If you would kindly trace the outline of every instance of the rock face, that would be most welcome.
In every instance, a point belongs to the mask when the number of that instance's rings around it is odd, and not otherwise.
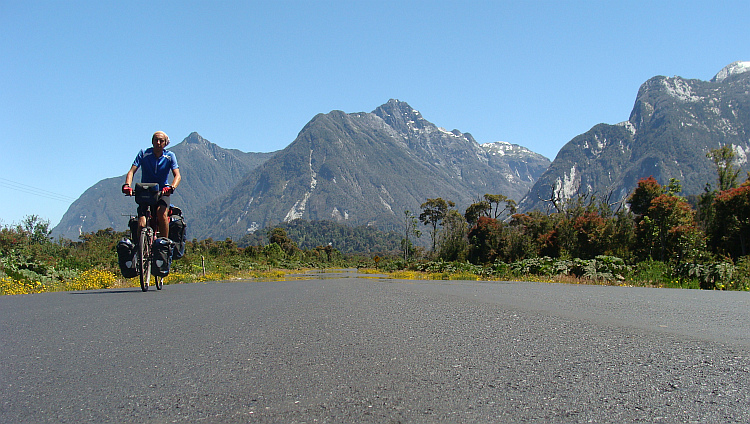
[[[295,141],[248,175],[217,202],[219,214],[211,214],[211,207],[204,209],[195,228],[198,237],[237,238],[267,226],[300,218],[311,220],[333,220],[354,225],[373,225],[386,229],[401,228],[405,210],[416,212],[427,198],[441,197],[456,202],[460,210],[486,193],[503,194],[511,198],[520,199],[549,164],[549,160],[522,147],[505,143],[491,143],[480,146],[470,134],[442,129],[424,119],[419,112],[403,102],[391,100],[369,113],[346,113],[339,111],[316,115],[302,130]]]
[[[628,121],[615,125],[600,124],[566,144],[546,171],[519,205],[521,210],[547,209],[551,207],[550,199],[566,199],[578,193],[594,194],[609,197],[611,202],[623,199],[634,189],[639,179],[653,176],[662,184],[667,184],[672,177],[681,181],[684,195],[701,193],[707,183],[716,185],[716,172],[712,161],[705,156],[708,152],[723,145],[733,145],[737,156],[737,165],[747,170],[747,157],[750,150],[750,62],[736,62],[722,69],[711,81],[690,80],[679,77],[655,76],[641,86]]]

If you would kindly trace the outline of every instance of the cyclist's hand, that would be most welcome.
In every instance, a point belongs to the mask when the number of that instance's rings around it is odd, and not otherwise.
[[[163,195],[167,196],[172,194],[174,190],[175,189],[171,186],[167,185],[162,188],[162,195]]]
[[[122,187],[122,191],[125,195],[130,196],[134,195],[133,194],[133,191],[131,187],[127,184],[124,184]]]

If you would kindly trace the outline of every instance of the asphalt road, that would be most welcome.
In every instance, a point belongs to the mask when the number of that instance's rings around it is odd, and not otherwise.
[[[531,283],[393,281],[347,273],[320,274],[317,279],[275,282],[229,282],[166,286],[162,292],[126,289],[0,297],[0,423],[85,422],[332,423],[613,422],[750,422],[750,293],[652,289]]]

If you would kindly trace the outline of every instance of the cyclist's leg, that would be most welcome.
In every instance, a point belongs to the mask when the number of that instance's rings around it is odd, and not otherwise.
[[[167,202],[162,199],[157,206],[156,214],[158,225],[159,237],[168,237],[169,231],[169,207]]]
[[[135,240],[136,244],[140,238],[140,230],[147,225],[147,218],[149,211],[149,207],[144,205],[139,205],[137,210],[138,218],[138,233],[134,235]]]

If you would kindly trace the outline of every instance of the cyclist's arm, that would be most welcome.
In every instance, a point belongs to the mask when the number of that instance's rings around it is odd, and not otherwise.
[[[171,186],[175,189],[177,188],[181,181],[181,177],[180,173],[179,168],[176,168],[172,170],[173,176],[173,180]]]
[[[132,182],[135,172],[139,169],[134,164],[130,169],[126,175],[125,180],[125,184],[129,185],[127,186],[132,186]]]

